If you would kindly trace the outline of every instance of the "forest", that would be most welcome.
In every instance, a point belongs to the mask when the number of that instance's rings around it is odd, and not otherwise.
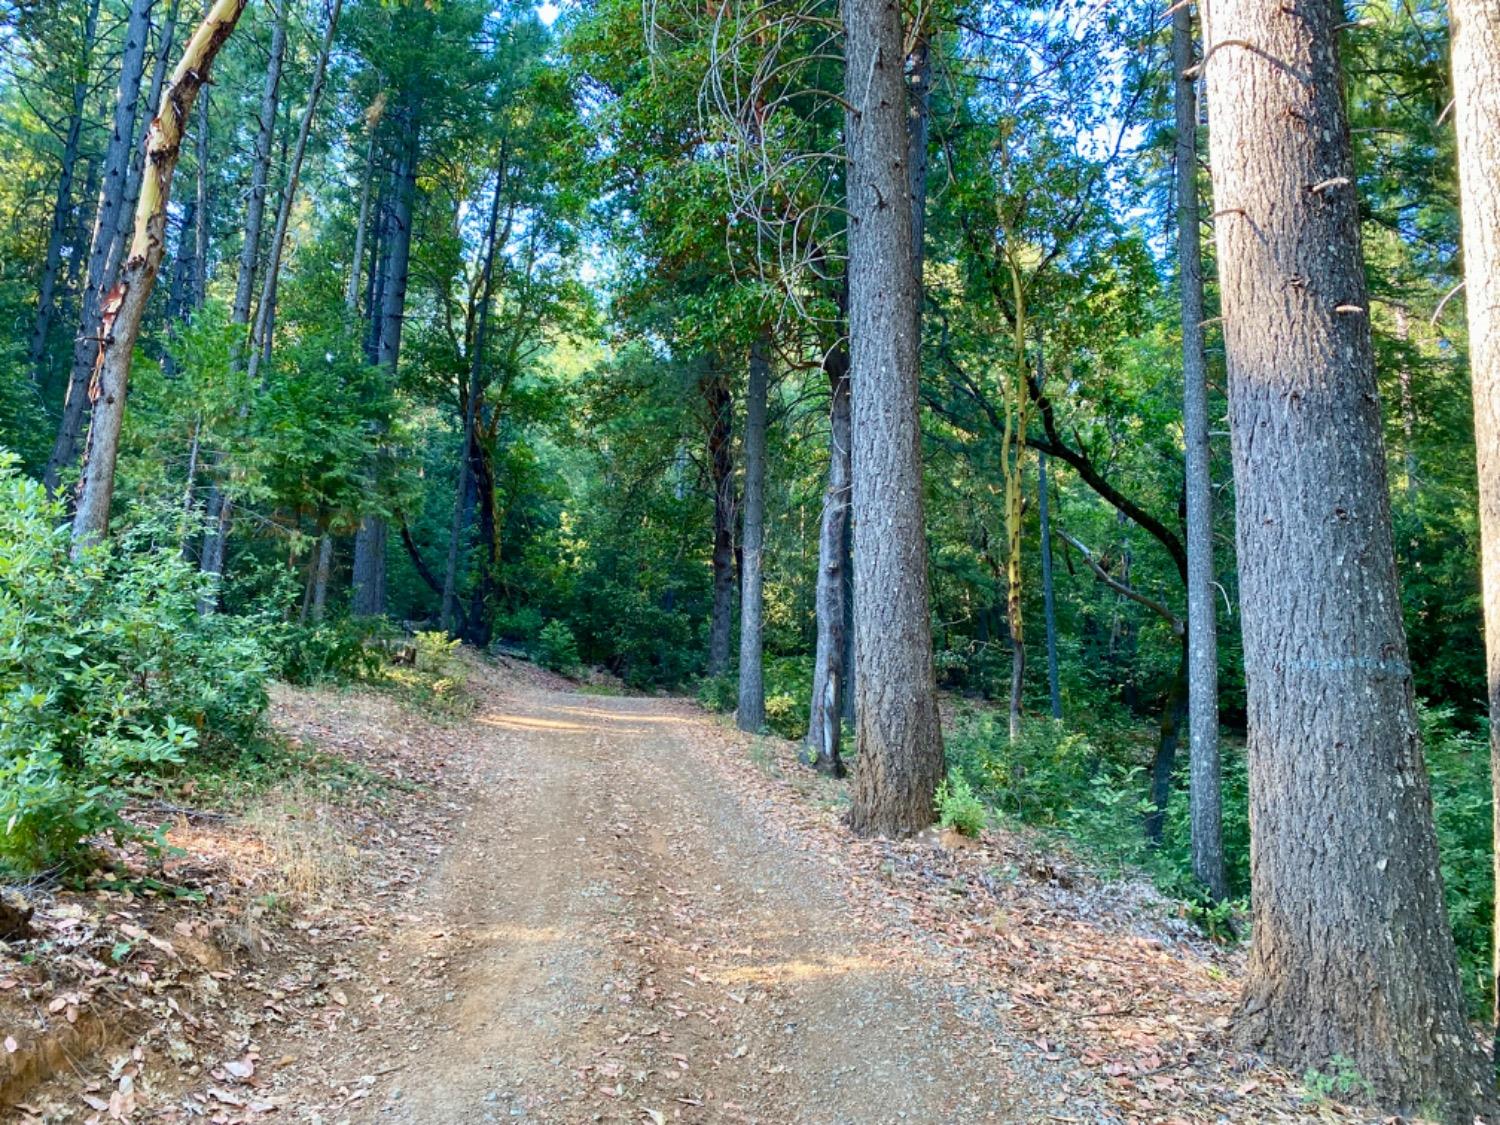
[[[1415,1120],[1500,1120],[1500,966],[1492,764],[1500,762],[1500,12],[1488,0],[1059,0],[9,0],[0,6],[0,883],[98,880],[103,847],[159,851],[187,779],[283,768],[267,721],[288,685],[358,685],[463,658],[524,663],[635,698],[686,697],[748,734],[796,744],[797,769],[827,785],[851,840],[1020,831],[1103,875],[1146,878],[1202,938],[1242,956],[1231,1041],[1295,1075],[1337,1075],[1339,1093]]]

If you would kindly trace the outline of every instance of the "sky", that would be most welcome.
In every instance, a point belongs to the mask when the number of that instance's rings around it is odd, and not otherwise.
[[[537,15],[545,25],[551,26],[560,14],[560,7],[552,0],[544,0],[537,7]]]

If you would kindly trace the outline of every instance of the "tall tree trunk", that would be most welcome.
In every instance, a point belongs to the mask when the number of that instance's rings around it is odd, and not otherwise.
[[[101,349],[101,306],[115,279],[106,270],[124,204],[141,90],[152,0],[132,0],[126,27],[112,131],[104,157],[99,200],[91,242],[87,278],[81,304],[79,328],[60,426],[43,478],[48,491],[56,493],[62,471],[74,464],[85,415],[90,399],[90,380],[94,376]]]
[[[1238,551],[1247,692],[1253,931],[1240,1038],[1292,1066],[1321,1066],[1345,1056],[1393,1109],[1464,1123],[1495,1108],[1488,1067],[1466,1020],[1442,883],[1395,570],[1385,463],[1338,37],[1346,16],[1337,0],[1278,5],[1252,0],[1215,0],[1206,57],[1211,152],[1236,488]]]
[[[923,27],[918,33],[908,62],[911,74],[908,92],[907,163],[909,202],[911,213],[911,236],[913,277],[916,291],[914,329],[917,346],[920,352],[923,305],[925,245],[925,215],[927,191],[932,63],[929,36]]]
[[[317,562],[315,573],[311,608],[309,616],[311,621],[315,623],[321,622],[325,616],[327,588],[332,564],[333,543],[331,535],[325,527],[319,539]]]
[[[1483,591],[1490,723],[1491,771],[1497,787],[1494,816],[1496,886],[1500,886],[1500,10],[1482,0],[1450,0],[1455,121],[1457,135],[1468,329],[1478,467]],[[1497,912],[1492,970],[1494,1042],[1500,1046],[1500,916]],[[1415,474],[1409,461],[1407,474],[1409,485]],[[1500,1070],[1500,1054],[1495,1054],[1495,1066]]]
[[[1171,796],[1173,779],[1184,719],[1188,717],[1190,705],[1189,650],[1185,631],[1177,668],[1169,687],[1159,722],[1158,737],[1150,772],[1150,810],[1145,818],[1144,831],[1149,844],[1156,848],[1162,843],[1166,814]]]
[[[764,331],[752,343],[749,359],[744,438],[744,495],[742,541],[740,642],[737,725],[742,731],[757,732],[765,726],[765,702],[762,646],[765,506],[768,412],[771,343],[769,331]]]
[[[394,196],[389,216],[388,251],[379,317],[381,322],[375,361],[395,380],[404,321],[419,140],[416,103],[407,106],[402,117],[402,145],[395,176]],[[384,516],[371,513],[363,518],[355,538],[353,613],[368,617],[385,613],[387,525]]]
[[[231,308],[231,324],[242,327],[248,326],[260,253],[262,231],[279,101],[281,72],[285,53],[289,15],[289,0],[278,0],[258,118],[258,126],[251,159],[251,179],[245,214],[244,229],[234,299]]]
[[[139,125],[137,140],[132,144],[131,158],[123,206],[108,260],[107,273],[112,277],[116,275],[132,232],[133,219],[145,172],[145,145],[153,114],[158,106],[173,52],[180,0],[171,0],[164,22],[156,38],[151,79],[146,97],[146,115],[136,114]]]
[[[107,529],[133,349],[164,252],[167,209],[172,178],[180,151],[183,124],[201,87],[208,81],[212,62],[238,21],[246,0],[215,0],[177,64],[147,139],[147,174],[136,212],[135,232],[121,275],[101,306],[102,343],[91,389],[94,400],[73,527],[74,554],[103,538]]]
[[[212,88],[203,90],[198,102],[195,143],[196,169],[195,236],[192,283],[193,287],[193,308],[200,308],[206,299],[210,246],[213,231],[211,187],[208,172],[210,162],[211,138],[209,106]]]
[[[1047,665],[1050,705],[1052,718],[1059,721],[1063,716],[1060,692],[1057,630],[1049,506],[1050,502],[1047,472],[1047,461],[1045,453],[1038,453],[1039,514],[1041,543],[1041,563],[1047,655]]]
[[[1214,574],[1213,506],[1203,322],[1203,281],[1199,225],[1197,125],[1198,118],[1195,79],[1191,73],[1195,54],[1191,10],[1185,4],[1173,13],[1173,54],[1175,103],[1178,260],[1183,353],[1186,521],[1188,628],[1187,636],[1191,846],[1194,873],[1217,902],[1228,895],[1223,849],[1217,687],[1218,668]]]
[[[66,320],[80,315],[85,279],[85,270],[91,244],[92,222],[98,191],[100,161],[89,154],[80,152],[86,166],[83,189],[72,209],[68,243],[70,248],[58,313]]]
[[[933,793],[945,771],[931,647],[918,397],[917,293],[910,207],[899,204],[909,193],[907,112],[901,7],[886,0],[845,0],[849,236],[849,316],[853,403],[853,502],[857,539],[854,561],[856,576],[855,628],[858,759],[849,822],[861,834],[903,835],[918,831],[933,821]]]
[[[231,325],[238,329],[248,328],[256,277],[280,91],[279,87],[287,39],[290,0],[280,0],[276,12],[258,119],[258,127],[251,159],[251,176],[234,298],[231,308]],[[215,455],[210,492],[207,502],[209,522],[200,558],[200,572],[222,578],[228,535],[232,520],[233,500],[225,491],[223,476],[231,462],[227,450]],[[246,341],[238,332],[233,345],[236,366],[244,362]],[[216,599],[200,598],[200,611],[210,612],[215,606]]]
[[[470,643],[480,646],[488,645],[490,637],[490,619],[484,608],[495,592],[495,577],[498,573],[500,550],[495,474],[482,436],[486,428],[486,412],[482,389],[476,412],[476,439],[471,451],[474,480],[474,513],[484,566],[470,593],[470,609],[466,638]]]
[[[726,676],[730,663],[733,601],[735,584],[733,535],[735,499],[732,448],[733,401],[726,376],[715,356],[701,384],[708,411],[708,450],[714,495],[713,549],[712,554],[713,596],[709,638],[708,671],[710,676]]]
[[[292,208],[295,202],[313,121],[326,83],[326,71],[336,33],[343,0],[333,0],[329,13],[306,104],[300,121],[296,140],[288,161],[286,179],[280,198],[275,224],[268,249],[261,294],[251,335],[247,376],[251,386],[256,385],[262,366],[269,358],[273,333],[277,290]],[[284,7],[290,0],[283,0]]]
[[[846,671],[845,655],[851,648],[846,612],[848,555],[846,550],[851,496],[849,357],[846,343],[841,339],[828,353],[823,363],[830,390],[829,464],[821,518],[816,599],[816,639],[813,686],[807,741],[808,756],[819,771],[835,778],[845,775],[841,746],[844,697],[853,693]]]
[[[494,262],[502,198],[506,182],[508,154],[503,148],[487,223],[478,308],[470,351],[467,385],[463,398],[463,450],[460,460],[444,577],[441,611],[443,628],[451,634],[456,634],[460,614],[457,597],[457,576],[461,543],[465,526],[466,509],[474,484],[473,460],[477,454],[476,415],[483,384],[484,360],[493,292]]]
[[[350,272],[345,294],[346,308],[352,313],[357,312],[357,306],[370,208],[372,189],[375,177],[376,132],[377,123],[370,124],[366,148],[365,164]]]
[[[83,31],[83,40],[72,90],[72,99],[65,138],[39,290],[37,311],[31,334],[28,362],[33,381],[39,386],[45,383],[46,352],[55,311],[57,282],[61,269],[61,255],[72,207],[72,187],[76,169],[99,12],[99,0],[89,0]]]

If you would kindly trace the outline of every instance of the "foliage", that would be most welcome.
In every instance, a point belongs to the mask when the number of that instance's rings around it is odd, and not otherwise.
[[[987,821],[987,810],[961,771],[951,768],[935,793],[935,807],[941,826],[953,829],[965,836],[978,837],[983,830]]]
[[[18,474],[14,457],[0,453],[0,636],[6,637],[0,667],[0,863],[21,871],[80,860],[89,838],[104,831],[123,836],[129,830],[117,813],[125,791],[134,781],[200,757],[228,757],[257,736],[266,702],[266,659],[259,638],[241,623],[199,614],[196,604],[205,584],[176,548],[175,521],[140,513],[129,534],[72,560],[60,512],[38,485]]]
[[[538,636],[536,646],[536,658],[544,667],[566,675],[576,674],[579,667],[578,645],[572,631],[564,622],[555,620],[543,626]]]
[[[283,623],[268,630],[268,651],[276,677],[290,683],[304,685],[327,683],[341,684],[378,678],[385,664],[385,655],[379,646],[372,643],[370,623],[350,618],[339,618],[311,625]]]

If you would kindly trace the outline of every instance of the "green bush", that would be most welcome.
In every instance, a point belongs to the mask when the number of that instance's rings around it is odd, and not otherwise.
[[[218,616],[200,616],[195,605],[205,586],[195,567],[183,561],[169,523],[144,516],[112,543],[71,560],[67,527],[39,485],[18,475],[13,457],[0,453],[0,667],[0,865],[22,872],[78,858],[93,834],[128,831],[117,812],[123,789],[139,776],[175,766],[192,756],[224,755],[256,737],[267,702],[265,657],[255,629]]]
[[[279,622],[266,628],[267,648],[273,674],[279,679],[294,684],[346,683],[378,678],[385,664],[385,653],[377,643],[373,645],[369,622],[345,617],[312,625]]]
[[[707,710],[717,713],[729,713],[736,709],[738,701],[736,679],[731,676],[706,676],[699,682],[696,694],[697,702]]]
[[[500,641],[514,641],[529,645],[537,641],[543,628],[543,619],[540,611],[530,606],[522,606],[511,611],[499,613],[496,618],[493,631],[496,639]]]
[[[461,639],[451,638],[443,631],[417,631],[414,636],[415,648],[415,664],[418,669],[443,678],[453,675],[457,651],[462,643]]]
[[[788,693],[767,694],[765,701],[765,716],[767,728],[784,739],[799,740],[806,735],[808,716],[808,709],[800,700]]]
[[[543,666],[558,673],[569,675],[577,672],[580,662],[577,641],[571,629],[563,621],[553,620],[542,627],[535,646],[536,661]]]
[[[956,831],[965,836],[978,837],[985,827],[987,820],[987,809],[962,773],[955,769],[950,769],[944,780],[939,784],[935,797],[935,808],[942,826]]]

